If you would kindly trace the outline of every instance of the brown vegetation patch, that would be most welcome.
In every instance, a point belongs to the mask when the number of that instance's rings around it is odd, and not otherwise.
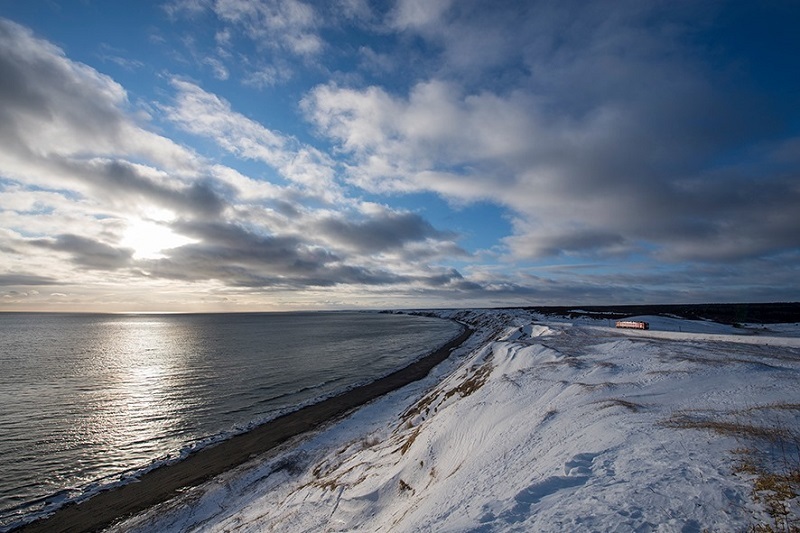
[[[404,455],[408,451],[415,441],[420,432],[421,427],[417,427],[399,448],[394,452],[400,452],[401,455]]]
[[[688,374],[692,374],[692,372],[688,370],[681,370],[683,369],[677,370],[655,370],[646,372],[646,375],[669,375]]]
[[[401,493],[404,492],[410,491],[413,493],[415,492],[413,488],[407,483],[402,479],[400,479],[399,482],[399,489]]]
[[[552,419],[553,418],[558,414],[558,410],[556,409],[549,409],[544,415],[540,423],[540,425],[545,423]]]
[[[789,433],[785,428],[777,427],[764,427],[742,422],[700,418],[697,418],[681,413],[672,415],[668,420],[660,422],[667,427],[683,429],[702,429],[712,431],[722,435],[731,436],[739,438],[765,440],[768,441],[775,441],[789,437]]]
[[[493,368],[490,362],[493,354],[489,354],[486,360],[482,365],[471,367],[464,375],[463,381],[458,385],[444,393],[443,398],[441,390],[436,390],[426,395],[404,412],[401,416],[401,420],[405,423],[406,427],[411,427],[410,421],[414,418],[422,414],[428,415],[434,402],[441,399],[446,400],[456,394],[458,394],[462,397],[468,396],[480,388],[486,381]],[[433,408],[435,413],[437,408]]]
[[[586,363],[582,360],[576,357],[572,356],[566,356],[556,361],[549,361],[542,363],[542,366],[547,367],[558,367],[566,365],[567,366],[574,369],[581,369],[586,367]]]
[[[737,448],[732,452],[737,458],[733,473],[741,473],[751,476],[753,485],[751,496],[754,502],[764,507],[769,521],[756,524],[749,530],[758,533],[772,533],[777,532],[800,533],[800,432],[779,422],[769,427],[760,426],[745,422],[696,417],[685,412],[674,415],[662,423],[668,427],[709,430],[722,435],[731,436],[748,442],[748,446]],[[787,402],[779,402],[726,413],[730,416],[741,416],[745,413],[761,412],[765,410],[784,411],[800,411],[800,405]]]
[[[755,406],[741,411],[744,412],[748,412],[768,410],[789,411],[796,411],[800,412],[800,403],[776,402],[759,406]]]
[[[614,369],[618,368],[618,365],[614,363],[606,361],[597,361],[593,363],[595,364],[595,366],[612,369]]]
[[[612,389],[617,386],[615,383],[609,382],[594,383],[576,382],[572,382],[571,384],[577,385],[585,389],[590,391],[608,389]],[[569,384],[571,382],[564,382]]]
[[[425,396],[407,410],[401,415],[401,419],[403,422],[407,422],[421,414],[424,410],[426,414],[430,411],[430,406],[438,396],[438,393],[434,392]]]
[[[488,362],[473,371],[475,372],[468,378],[455,387],[446,392],[444,398],[445,400],[458,393],[462,398],[470,395],[482,387],[487,380],[493,368],[492,364]]]
[[[625,408],[633,412],[638,412],[645,407],[641,404],[640,404],[627,400],[619,398],[612,398],[608,399],[600,400],[593,403],[598,403],[603,404],[600,409],[616,406],[620,406]]]
[[[800,508],[800,457],[794,456],[790,453],[783,456],[779,462],[768,467],[762,452],[756,448],[739,448],[733,452],[739,456],[733,472],[747,474],[753,476],[753,487],[751,495],[754,502],[763,505],[770,519],[770,523],[761,523],[752,527],[751,531],[758,533],[788,532],[795,533],[800,532],[800,517],[798,517],[798,508]],[[795,442],[795,456],[798,452],[797,443]]]
[[[348,468],[334,476],[331,475],[335,469],[323,474],[326,476],[332,476],[325,479],[318,479],[323,475],[321,471],[322,465],[315,468],[313,474],[317,479],[300,487],[315,486],[324,490],[334,490],[342,486],[354,487],[367,479],[367,475],[363,474],[355,481],[346,483],[341,481],[343,477],[349,474],[359,467],[370,466],[366,463],[361,462]]]

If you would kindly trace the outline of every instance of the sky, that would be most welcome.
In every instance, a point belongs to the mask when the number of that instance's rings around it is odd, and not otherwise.
[[[144,312],[265,311],[316,309],[799,301],[800,295],[800,5],[793,1],[751,2],[393,0],[212,0],[116,1],[0,0],[0,310]]]

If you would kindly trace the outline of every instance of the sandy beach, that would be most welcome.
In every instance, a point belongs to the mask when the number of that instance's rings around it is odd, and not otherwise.
[[[473,332],[466,328],[461,334],[425,357],[400,370],[369,384],[352,389],[340,395],[285,415],[211,447],[202,449],[179,462],[153,470],[141,476],[138,481],[99,494],[82,503],[65,506],[49,517],[33,522],[15,530],[26,532],[67,532],[94,531],[105,527],[120,519],[172,498],[183,488],[194,486],[271,450],[290,439],[309,431],[389,392],[425,377],[435,366],[447,358],[452,350],[464,342]]]

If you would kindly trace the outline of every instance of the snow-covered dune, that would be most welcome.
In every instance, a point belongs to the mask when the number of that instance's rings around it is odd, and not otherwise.
[[[384,397],[314,435],[215,480],[119,526],[120,530],[207,531],[737,531],[772,519],[752,496],[756,471],[739,468],[745,453],[755,461],[772,437],[797,429],[800,418],[800,349],[788,326],[781,329],[781,342],[750,335],[735,335],[727,328],[707,324],[701,332],[689,322],[669,331],[628,331],[508,311],[471,311],[451,314],[479,328],[473,338],[425,380]]]

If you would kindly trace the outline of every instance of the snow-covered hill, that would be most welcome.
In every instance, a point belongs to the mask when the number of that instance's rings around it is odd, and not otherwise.
[[[213,481],[119,526],[119,530],[166,531],[671,531],[732,531],[775,522],[766,510],[764,494],[753,490],[761,468],[781,468],[779,461],[796,455],[800,422],[800,335],[786,324],[773,335],[713,324],[649,317],[653,331],[622,331],[603,326],[607,321],[553,319],[518,311],[474,311],[443,313],[478,327],[475,335],[428,378],[378,400],[313,435]],[[797,500],[785,501],[797,517]]]

